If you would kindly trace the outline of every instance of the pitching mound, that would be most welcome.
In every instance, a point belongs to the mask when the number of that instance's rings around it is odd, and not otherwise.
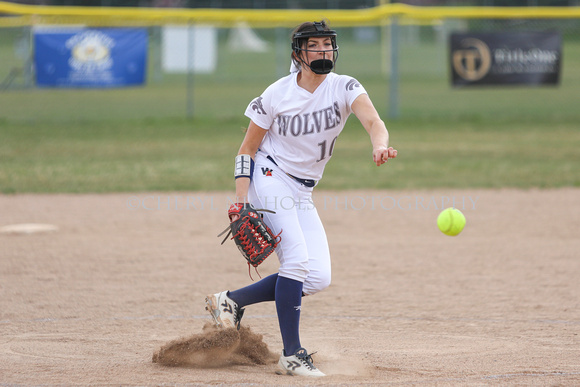
[[[218,329],[212,323],[207,323],[203,328],[202,333],[171,341],[163,346],[153,354],[152,362],[166,366],[183,367],[215,368],[231,365],[263,365],[276,362],[278,356],[270,351],[263,341],[263,336],[252,332],[249,327],[241,327],[239,331],[233,328],[225,329]]]

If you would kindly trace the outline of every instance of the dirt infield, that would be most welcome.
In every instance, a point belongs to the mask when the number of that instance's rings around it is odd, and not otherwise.
[[[221,247],[216,236],[225,226],[228,197],[222,193],[154,193],[95,195],[26,195],[0,196],[0,226],[27,223],[55,225],[59,230],[25,234],[10,232],[0,233],[0,384],[19,385],[301,384],[458,385],[580,385],[580,222],[579,189],[550,190],[481,190],[316,192],[315,199],[328,234],[333,258],[333,284],[324,292],[304,299],[301,326],[302,342],[328,377],[316,381],[275,374],[275,362],[234,361],[169,367],[153,361],[153,355],[167,344],[199,333],[210,320],[204,309],[204,294],[249,285],[247,266],[231,241]],[[273,303],[249,306],[242,322],[273,354],[282,350]],[[434,222],[441,208],[454,205],[466,214],[467,228],[456,238],[440,234]],[[259,269],[262,277],[277,271],[277,260],[273,256]]]

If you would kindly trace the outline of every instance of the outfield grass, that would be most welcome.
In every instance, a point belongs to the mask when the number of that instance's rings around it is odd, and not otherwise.
[[[174,120],[166,119],[109,123],[79,122],[73,125],[48,124],[43,126],[22,123],[3,126],[0,148],[0,189],[2,193],[57,192],[182,191],[232,190],[232,160],[243,137],[242,128],[246,120]],[[361,188],[396,189],[447,187],[517,187],[521,188],[542,187],[580,186],[580,177],[577,171],[580,164],[580,133],[575,122],[559,123],[548,128],[546,123],[519,123],[514,121],[478,122],[455,122],[453,126],[444,121],[422,121],[402,120],[390,125],[392,143],[400,152],[398,159],[389,162],[388,166],[378,168],[372,164],[370,143],[367,134],[354,117],[337,142],[333,158],[319,187],[327,189]]]
[[[44,192],[80,192],[232,190],[232,161],[242,139],[247,121],[242,115],[248,102],[276,78],[276,60],[272,52],[253,54],[229,52],[222,44],[217,73],[210,75],[196,75],[194,81],[194,120],[186,119],[186,76],[164,75],[162,81],[155,81],[155,69],[151,67],[147,86],[141,88],[94,90],[13,89],[0,93],[0,193]],[[399,158],[380,168],[372,164],[368,136],[355,117],[351,117],[335,148],[334,156],[319,187],[329,189],[359,188],[406,189],[444,187],[556,187],[580,185],[580,110],[578,104],[580,85],[580,44],[566,42],[561,86],[534,88],[496,88],[457,90],[449,86],[441,51],[434,45],[402,46],[401,53],[400,120],[392,121],[387,118],[388,82],[380,72],[381,50],[375,45],[363,45],[342,41],[338,72],[356,76],[366,88],[390,130],[391,144],[401,152]],[[7,56],[8,46],[0,44],[0,55]]]

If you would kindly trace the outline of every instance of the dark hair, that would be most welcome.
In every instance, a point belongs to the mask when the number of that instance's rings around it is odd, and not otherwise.
[[[331,36],[336,38],[336,32],[331,29],[326,19],[324,19],[319,22],[305,22],[296,27],[291,33],[292,49],[293,54],[292,59],[297,66],[299,66],[299,62],[296,56],[299,55],[300,48],[307,42],[309,37],[313,37],[317,35],[322,36]],[[301,35],[305,35],[302,38]]]

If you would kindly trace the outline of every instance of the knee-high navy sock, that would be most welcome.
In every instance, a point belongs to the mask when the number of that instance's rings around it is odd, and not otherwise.
[[[278,277],[277,273],[264,278],[256,283],[234,291],[229,291],[228,296],[237,303],[240,308],[256,303],[275,300],[275,294],[276,284]]]
[[[299,333],[300,312],[302,295],[303,283],[295,280],[279,276],[276,285],[275,299],[278,317],[285,355],[288,356],[294,354],[297,349],[301,347]]]

